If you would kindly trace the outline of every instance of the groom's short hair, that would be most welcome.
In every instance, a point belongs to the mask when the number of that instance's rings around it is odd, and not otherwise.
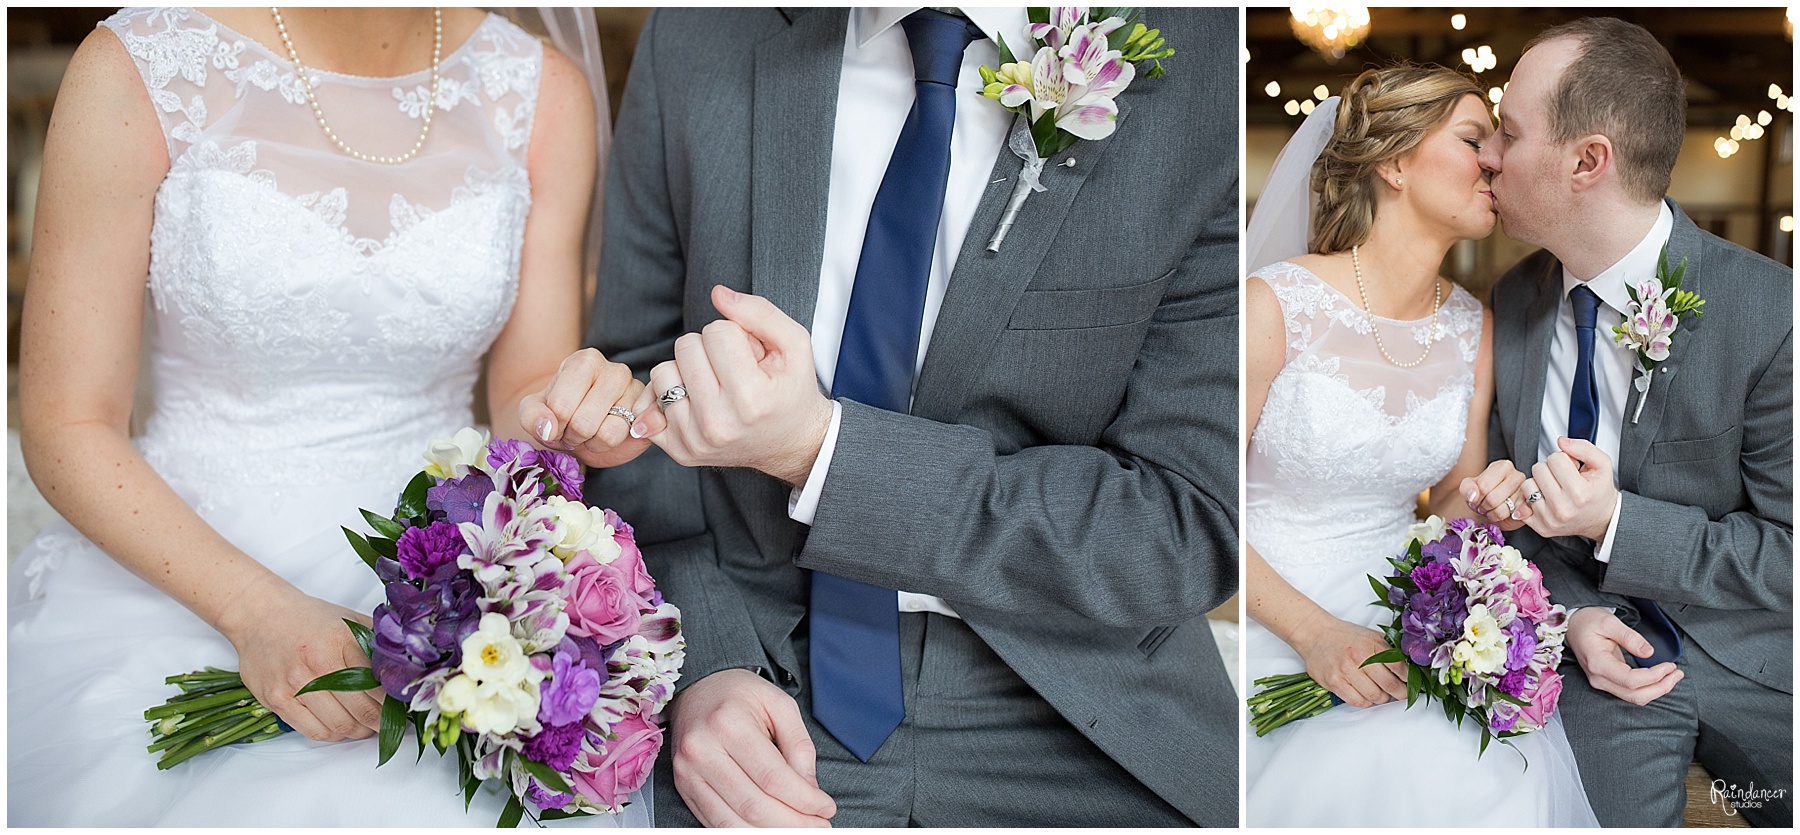
[[[1525,50],[1549,41],[1572,39],[1580,45],[1577,57],[1566,66],[1556,84],[1547,112],[1552,142],[1567,142],[1580,136],[1597,133],[1607,136],[1616,152],[1620,178],[1629,196],[1645,203],[1659,202],[1665,194],[1682,144],[1685,127],[1685,96],[1680,71],[1667,51],[1645,28],[1610,16],[1575,19],[1542,32],[1528,43]]]

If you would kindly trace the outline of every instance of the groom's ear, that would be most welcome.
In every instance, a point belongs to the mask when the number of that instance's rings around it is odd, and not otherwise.
[[[1575,191],[1589,190],[1598,186],[1613,175],[1612,169],[1617,162],[1610,138],[1602,134],[1591,134],[1573,140],[1569,146],[1573,151],[1573,164],[1572,185]]]

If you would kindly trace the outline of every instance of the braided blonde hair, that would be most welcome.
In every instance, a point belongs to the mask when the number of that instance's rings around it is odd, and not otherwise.
[[[1308,248],[1312,253],[1329,254],[1345,251],[1367,240],[1374,220],[1377,189],[1376,166],[1416,149],[1427,133],[1444,123],[1464,95],[1482,96],[1482,89],[1467,75],[1440,67],[1402,65],[1365,71],[1344,89],[1338,106],[1333,133],[1311,170],[1311,187],[1318,199]]]

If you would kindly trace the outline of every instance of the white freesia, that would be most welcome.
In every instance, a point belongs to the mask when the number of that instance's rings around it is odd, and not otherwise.
[[[534,669],[519,642],[511,633],[511,626],[506,616],[492,611],[483,615],[477,630],[464,639],[461,646],[463,655],[460,667],[462,673],[480,683],[514,683],[525,680],[535,672],[541,681],[542,674]]]
[[[1476,604],[1471,607],[1465,622],[1463,640],[1456,642],[1453,656],[1458,665],[1470,672],[1480,675],[1496,675],[1504,671],[1506,659],[1505,634],[1497,620],[1484,604]]]
[[[1519,550],[1509,545],[1500,546],[1501,568],[1507,575],[1517,575],[1529,565]]]
[[[614,538],[615,530],[605,519],[604,509],[589,507],[579,502],[571,501],[560,496],[552,496],[547,501],[555,513],[554,522],[558,540],[552,544],[552,552],[565,563],[579,552],[585,551],[599,564],[609,564],[621,555],[622,550]]]
[[[425,472],[439,478],[460,478],[468,474],[471,467],[475,467],[482,463],[489,438],[487,431],[464,427],[451,437],[433,439],[427,444]]]
[[[458,675],[446,682],[438,698],[439,709],[446,715],[460,716],[463,726],[480,734],[504,734],[537,725],[536,717],[540,698],[537,682],[522,679],[511,683],[495,680],[478,683],[468,675]]]

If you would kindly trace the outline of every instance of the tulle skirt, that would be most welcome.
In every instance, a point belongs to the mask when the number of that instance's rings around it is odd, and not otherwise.
[[[376,739],[336,743],[316,743],[295,732],[255,744],[227,746],[159,772],[143,712],[178,692],[164,677],[205,667],[239,668],[233,645],[185,608],[123,568],[60,520],[27,546],[10,573],[8,621],[8,823],[12,826],[493,826],[507,798],[497,784],[485,785],[465,812],[455,761],[428,747],[418,763],[411,732],[394,759],[378,769]],[[391,510],[405,478],[354,483],[241,487],[173,484],[225,538],[309,594],[365,613],[383,599],[379,582],[350,548],[338,526],[367,530],[356,509]],[[627,806],[624,815],[570,820],[572,826],[649,826],[651,808],[646,796]]]
[[[1446,718],[1439,703],[1419,701],[1410,710],[1402,700],[1362,709],[1342,704],[1318,716],[1293,722],[1259,739],[1252,730],[1246,732],[1246,821],[1251,826],[1508,827],[1597,826],[1559,717],[1541,731],[1512,739],[1510,746],[1495,741],[1478,757],[1480,728],[1468,719],[1460,727]],[[1375,598],[1365,575],[1385,576],[1391,570],[1378,549],[1363,548],[1345,553],[1375,553],[1370,559],[1319,566],[1279,567],[1285,579],[1334,616],[1374,628],[1392,613],[1371,603]],[[1262,626],[1252,621],[1245,630],[1248,679],[1305,671],[1299,654]]]

